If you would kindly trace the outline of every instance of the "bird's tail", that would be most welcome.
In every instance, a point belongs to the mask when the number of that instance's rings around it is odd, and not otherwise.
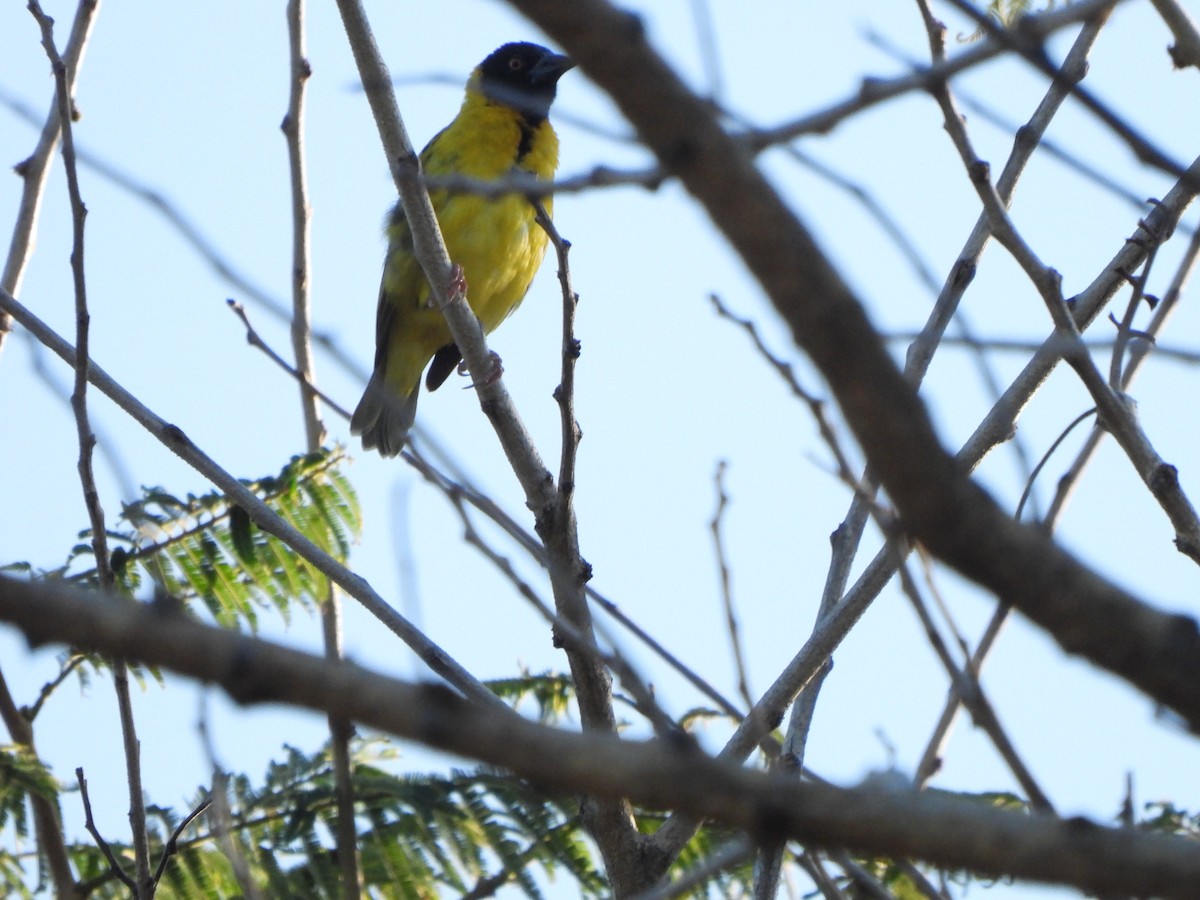
[[[414,423],[419,393],[419,382],[407,397],[402,397],[386,385],[382,372],[378,368],[373,374],[362,397],[351,418],[351,433],[361,435],[364,449],[377,449],[383,457],[394,457],[402,450],[407,440],[408,433]]]

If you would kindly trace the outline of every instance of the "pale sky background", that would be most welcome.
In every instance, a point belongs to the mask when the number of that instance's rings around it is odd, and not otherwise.
[[[733,253],[676,183],[653,192],[627,187],[559,197],[555,211],[580,296],[577,412],[583,429],[576,497],[583,554],[595,569],[594,586],[732,698],[736,685],[709,530],[717,461],[728,460],[725,536],[753,692],[763,691],[808,636],[826,573],[829,537],[850,503],[809,416],[737,328],[713,315],[709,293],[754,320],[811,391],[824,390]],[[78,84],[77,144],[167,196],[242,273],[289,303],[290,205],[282,121],[289,91],[284,3],[103,4]],[[274,474],[304,443],[296,386],[246,342],[225,298],[247,299],[216,275],[147,204],[84,168],[93,360],[237,477]],[[1161,799],[1200,810],[1200,750],[1131,688],[1062,653],[1042,632],[1012,621],[982,682],[1018,749],[1060,812],[1113,821],[1131,774],[1137,803]],[[480,679],[566,667],[539,616],[468,547],[453,509],[402,462],[363,453],[333,414],[325,416],[331,440],[346,443],[356,458],[348,472],[364,507],[365,531],[350,564]],[[315,326],[368,368],[383,244],[380,223],[395,194],[334,4],[310,9],[308,138]],[[851,96],[864,78],[904,71],[867,38],[874,31],[922,61],[929,52],[913,2],[781,3],[712,1],[722,102],[754,123],[778,124]],[[840,648],[818,708],[806,764],[834,782],[852,783],[877,770],[912,772],[942,705],[947,680],[903,596],[889,586]],[[931,98],[913,93],[798,146],[867,188],[898,220],[940,282],[950,269],[980,208]],[[33,347],[19,330],[1,354],[0,561],[59,566],[87,520],[75,471],[77,446],[71,410],[33,369]],[[279,709],[238,710],[218,695],[174,679],[135,695],[150,800],[181,809],[210,775],[195,725],[206,696],[220,761],[257,779],[286,742],[311,752],[325,737],[321,718]],[[439,3],[368,3],[368,13],[394,77],[406,125],[419,147],[456,113],[461,87],[410,79],[449,75],[457,85],[488,52],[508,40],[547,40],[501,2],[446,0]],[[1060,539],[1090,564],[1156,606],[1195,615],[1197,570],[1173,548],[1171,528],[1113,442],[1106,443],[1062,522]],[[1187,164],[1200,148],[1196,70],[1173,71],[1165,48],[1172,38],[1147,1],[1121,5],[1094,50],[1087,85],[1165,151]],[[881,330],[907,332],[923,324],[932,299],[902,256],[854,199],[774,150],[761,163],[849,278]],[[1062,273],[1068,296],[1084,288],[1120,248],[1142,212],[1039,154],[1019,186],[1013,216],[1035,250]],[[99,679],[83,693],[71,682],[36,722],[38,747],[64,781],[84,766],[101,830],[112,840],[128,838],[123,766],[111,686]],[[550,469],[557,471],[560,298],[552,261],[545,265],[519,313],[491,338],[517,406]],[[419,418],[501,502],[531,528],[519,488],[474,397],[457,378],[421,401]],[[92,422],[123,471],[97,465],[106,514],[114,523],[127,485],[162,485],[176,494],[208,492],[210,486],[95,392]],[[1146,431],[1194,496],[1197,370],[1159,357],[1147,363],[1134,391]],[[978,334],[1040,341],[1051,327],[1041,301],[1002,249],[990,246],[964,305]],[[38,241],[19,299],[72,340],[69,215],[61,164],[52,173]],[[1080,106],[1067,102],[1049,136],[1142,198],[1166,194],[1172,179],[1144,167]],[[21,3],[0,8],[0,93],[45,115],[53,88],[35,24]],[[966,354],[947,348],[936,359],[925,390],[943,440],[957,450],[991,404]],[[710,87],[692,2],[637,2],[654,45],[701,91]],[[1045,94],[1045,79],[1019,62],[990,63],[954,83],[1020,124]],[[986,738],[961,722],[935,786],[968,791],[1017,790]],[[1019,432],[1036,458],[1090,401],[1065,367],[1029,405]],[[345,646],[355,660],[404,678],[428,675],[403,646],[348,599]],[[648,164],[645,151],[559,120],[562,174]],[[53,651],[28,652],[15,634],[0,629],[0,664],[21,704],[56,670]],[[564,76],[555,110],[620,134],[629,129],[582,71]],[[993,609],[993,599],[939,568],[936,578],[956,621],[973,641]],[[702,700],[618,629],[619,641],[675,716]],[[1024,487],[1009,446],[984,462],[979,477],[1010,510]],[[0,105],[0,161],[7,170],[30,153],[38,132]],[[322,389],[352,408],[363,383],[322,354],[316,368]],[[969,115],[976,150],[1000,171],[1012,134]],[[290,630],[264,612],[262,633],[319,652],[318,624],[299,615]],[[1163,343],[1195,348],[1196,317],[1186,296]],[[1037,486],[1044,500],[1087,432],[1080,428],[1057,453]],[[255,325],[282,354],[291,353],[285,325],[248,302]],[[1162,293],[1187,240],[1177,236],[1156,261],[1151,290]],[[11,229],[21,184],[0,176],[0,235]],[[498,543],[546,597],[549,588],[518,548]],[[48,1],[62,45],[74,4]],[[992,357],[1004,384],[1026,361],[1012,353]],[[423,770],[445,761],[406,746],[405,764]],[[1049,896],[1050,889],[995,885],[995,896]],[[416,596],[403,592],[402,557],[415,559]],[[934,4],[957,36],[971,29],[943,4]],[[46,356],[52,382],[69,387],[70,370]],[[65,797],[66,818],[82,831],[77,797]],[[727,729],[713,725],[703,739],[717,750]],[[1052,42],[1060,59],[1075,31]]]

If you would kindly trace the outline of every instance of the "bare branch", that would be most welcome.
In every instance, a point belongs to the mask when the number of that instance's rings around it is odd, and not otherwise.
[[[967,667],[959,667],[946,647],[911,575],[906,564],[901,562],[898,569],[903,590],[917,614],[930,643],[950,678],[956,694],[969,710],[976,725],[984,731],[1018,783],[1025,792],[1032,808],[1041,812],[1054,814],[1054,807],[1016,751],[1011,741],[1001,726],[994,709],[984,693],[968,657]]]
[[[293,227],[291,335],[308,453],[318,451],[327,438],[320,412],[312,347],[310,288],[310,253],[311,211],[308,195],[305,143],[306,87],[312,70],[306,55],[306,8],[304,0],[289,0],[286,10],[289,52],[290,85],[288,109],[281,127],[286,139],[290,177]],[[342,896],[347,900],[358,900],[362,892],[362,876],[359,863],[354,793],[349,745],[353,731],[352,724],[331,712],[328,721],[337,813],[335,835]],[[335,584],[327,580],[321,604],[322,633],[326,656],[333,661],[341,658],[343,651],[341,599]],[[254,334],[239,304],[236,311]]]
[[[947,124],[961,153],[971,179],[992,222],[993,233],[1012,255],[1038,290],[1051,315],[1060,338],[1068,342],[1065,359],[1077,373],[1095,401],[1105,427],[1112,432],[1144,482],[1168,516],[1176,532],[1175,544],[1179,551],[1200,564],[1200,517],[1179,484],[1177,469],[1161,458],[1137,421],[1133,407],[1126,396],[1113,390],[1083,346],[1076,320],[1062,293],[1060,276],[1041,261],[1016,230],[999,196],[990,183],[987,165],[976,158],[957,116],[948,116]],[[1146,228],[1150,238],[1144,243],[1151,246],[1165,239],[1165,235]]]
[[[135,897],[139,895],[139,886],[134,879],[126,871],[114,854],[111,848],[99,832],[95,824],[83,768],[78,766],[75,770],[85,814],[85,826],[102,852],[109,864],[111,872],[124,884],[128,887]]]
[[[636,895],[630,900],[671,900],[693,893],[723,871],[742,864],[753,856],[754,850],[753,843],[742,836],[731,840],[716,850],[705,860],[672,881]]]
[[[726,625],[738,679],[738,690],[747,707],[754,707],[747,678],[744,654],[732,594],[731,576],[723,539],[722,526],[729,499],[725,491],[724,478],[728,463],[723,460],[718,463],[714,478],[717,500],[717,505],[710,523],[719,575],[721,592],[726,618]]]
[[[286,140],[291,188],[293,231],[292,264],[292,311],[291,334],[301,388],[301,398],[307,445],[310,452],[324,444],[325,433],[315,395],[306,387],[316,382],[311,340],[311,307],[309,291],[311,212],[308,195],[304,137],[305,115],[305,89],[311,70],[305,48],[305,0],[289,0],[286,14],[289,40],[290,87],[288,108],[281,127]]]
[[[6,260],[0,279],[0,286],[15,296],[19,295],[24,272],[35,245],[38,218],[45,184],[60,132],[61,118],[56,97],[46,118],[33,154],[15,168],[23,181],[22,193]],[[99,6],[99,0],[79,0],[70,34],[62,54],[68,90],[73,91],[76,78]],[[11,329],[11,318],[0,311],[0,352]]]

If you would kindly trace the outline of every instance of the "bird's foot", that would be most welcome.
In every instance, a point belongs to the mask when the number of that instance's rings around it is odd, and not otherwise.
[[[447,302],[450,302],[459,297],[465,298],[467,294],[468,288],[464,270],[460,264],[452,263],[450,277],[447,283]]]
[[[483,378],[475,381],[465,388],[476,388],[493,385],[500,380],[504,371],[501,357],[494,351],[489,351],[489,370]],[[464,360],[458,364],[458,374],[463,375],[469,374]]]

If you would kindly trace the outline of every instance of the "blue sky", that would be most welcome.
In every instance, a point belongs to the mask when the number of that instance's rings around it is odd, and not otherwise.
[[[577,499],[582,548],[601,591],[730,696],[736,687],[709,532],[717,462],[727,460],[725,537],[753,691],[764,690],[809,633],[828,563],[828,538],[850,503],[809,416],[736,328],[712,314],[710,293],[755,322],[811,391],[824,391],[734,254],[676,183],[658,189],[614,188],[558,198],[555,223],[569,240],[581,343],[577,407],[582,428]],[[103,5],[79,82],[78,145],[163,193],[251,280],[285,303],[289,296],[290,212],[282,120],[289,88],[283,4],[222,3]],[[238,477],[271,474],[304,445],[296,387],[247,344],[225,298],[247,299],[207,267],[153,209],[90,170],[83,170],[93,359]],[[1037,629],[1012,622],[983,680],[1015,743],[1061,812],[1112,818],[1132,772],[1139,801],[1165,798],[1198,810],[1197,745],[1157,718],[1145,697],[1063,653]],[[364,505],[365,533],[350,563],[479,678],[566,667],[538,615],[463,542],[454,510],[401,462],[363,453],[332,414],[328,430],[357,457],[348,471]],[[313,322],[366,370],[371,360],[384,214],[395,193],[333,4],[313,4],[309,21],[308,159],[313,211]],[[864,77],[898,75],[904,68],[868,37],[874,31],[920,60],[928,54],[915,5],[858,1],[833,4],[713,3],[722,103],[759,125],[786,121],[852,95]],[[947,681],[902,595],[889,587],[846,640],[819,704],[807,764],[844,784],[889,766],[911,773],[942,703]],[[799,148],[863,185],[896,217],[940,282],[950,269],[980,209],[931,98],[915,93],[799,143]],[[32,346],[17,333],[0,354],[0,407],[8,424],[0,450],[0,560],[56,566],[87,521],[74,468],[77,449],[70,410],[32,369]],[[410,134],[419,146],[455,114],[461,89],[422,76],[448,76],[456,82],[501,42],[545,37],[498,2],[451,0],[436,4],[368,4]],[[1111,441],[1099,454],[1063,522],[1060,540],[1104,574],[1158,606],[1195,613],[1196,568],[1172,548],[1170,526]],[[904,258],[853,198],[774,150],[761,163],[849,279],[884,332],[921,327],[932,299]],[[1171,70],[1167,32],[1147,2],[1122,5],[1093,51],[1088,86],[1159,145],[1186,164],[1200,145],[1200,122],[1191,114],[1197,72]],[[1020,183],[1012,216],[1037,252],[1062,273],[1068,295],[1086,286],[1132,231],[1140,212],[1041,155]],[[85,766],[103,830],[117,837],[127,828],[114,700],[104,682],[80,694],[70,686],[38,723],[39,746],[62,779]],[[519,311],[490,341],[505,362],[505,380],[544,459],[556,470],[559,294],[549,261]],[[194,728],[203,690],[176,681],[136,696],[151,799],[179,806],[209,774]],[[421,402],[420,420],[516,516],[524,499],[472,394],[455,379]],[[125,472],[99,467],[105,511],[114,518],[128,482],[201,494],[211,486],[98,396],[91,403],[97,430]],[[1134,390],[1145,429],[1190,488],[1197,370],[1160,358],[1150,361]],[[1051,325],[1038,297],[1001,248],[990,246],[964,304],[979,334],[1040,341]],[[312,749],[324,736],[317,718],[276,710],[239,711],[212,695],[215,743],[224,764],[257,775],[285,742]],[[66,194],[60,166],[54,171],[21,301],[69,337],[73,321]],[[1142,197],[1162,196],[1172,180],[1143,166],[1085,111],[1068,102],[1049,136]],[[967,355],[949,348],[937,356],[925,392],[944,442],[957,449],[991,404]],[[52,88],[34,21],[18,3],[0,9],[0,92],[45,114]],[[701,91],[710,87],[691,2],[638,3],[654,45]],[[964,76],[955,86],[1023,123],[1046,90],[1044,79],[1019,62],[996,62]],[[1056,372],[1023,415],[1020,435],[1036,458],[1089,402],[1073,374]],[[961,723],[935,785],[958,790],[1013,790],[1011,779],[980,733]],[[631,141],[603,137],[560,120],[561,174],[647,165],[650,156]],[[400,677],[425,677],[406,649],[349,600],[345,640],[350,656]],[[582,71],[563,77],[556,110],[623,136],[629,129]],[[27,653],[15,636],[0,631],[0,659],[20,703],[54,670],[51,652]],[[934,577],[961,629],[973,638],[991,613],[991,598],[937,567]],[[619,640],[675,715],[700,699],[623,634]],[[980,468],[981,481],[1011,509],[1024,487],[1010,447],[1000,447]],[[31,152],[37,131],[0,106],[0,160],[8,168]],[[977,151],[999,171],[1012,134],[969,115]],[[318,355],[320,386],[349,408],[363,382]],[[263,633],[316,650],[320,630],[301,619],[288,630],[268,620]],[[247,301],[255,326],[283,353],[289,348],[286,325]],[[1185,299],[1163,342],[1194,347],[1195,317]],[[1159,255],[1152,286],[1161,293],[1186,242],[1178,238]],[[1038,489],[1047,498],[1085,431],[1057,453]],[[0,176],[0,222],[11,223],[21,185]],[[549,590],[519,549],[498,543],[548,599]],[[1020,370],[1022,355],[993,357],[1002,384]],[[47,2],[64,40],[73,5]],[[405,590],[404,558],[415,559],[415,594]],[[405,750],[414,767],[442,764],[419,750]],[[50,359],[50,377],[69,385],[70,371]],[[704,739],[718,749],[726,731],[713,725]],[[954,36],[969,26],[941,8]],[[1038,889],[996,886],[998,893],[1033,896]]]

